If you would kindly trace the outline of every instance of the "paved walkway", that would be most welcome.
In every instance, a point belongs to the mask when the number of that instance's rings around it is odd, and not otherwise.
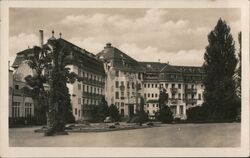
[[[38,127],[22,128],[14,128],[10,129],[10,146],[35,147],[236,147],[240,146],[240,123],[220,123],[218,124],[165,124],[160,127],[148,128],[143,129],[127,130],[107,132],[75,133],[69,133],[69,135],[58,136],[48,137],[44,137],[42,133],[34,133],[34,129]]]

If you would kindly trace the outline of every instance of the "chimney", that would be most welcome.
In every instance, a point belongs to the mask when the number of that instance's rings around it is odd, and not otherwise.
[[[41,48],[43,45],[43,30],[39,30],[39,44]]]
[[[107,43],[105,48],[111,48],[111,43]]]

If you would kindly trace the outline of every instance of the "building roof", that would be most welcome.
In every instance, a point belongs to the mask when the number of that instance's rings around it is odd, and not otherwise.
[[[98,58],[104,61],[105,62],[112,62],[113,67],[119,69],[119,70],[128,71],[143,71],[143,69],[139,63],[134,59],[123,52],[115,47],[111,46],[110,42],[109,44],[108,42],[105,48],[104,46],[104,50],[103,50],[97,54]]]
[[[43,45],[48,45],[50,41],[56,40],[61,48],[67,48],[69,52],[72,52],[70,54],[66,56],[66,62],[70,64],[71,63],[78,64],[78,66],[85,67],[91,71],[93,71],[97,73],[100,73],[105,74],[102,61],[97,58],[94,54],[87,51],[62,38],[54,39],[56,38],[50,38],[46,44]],[[22,51],[18,53],[12,66],[13,68],[17,68],[26,58],[26,56],[32,55],[33,53],[33,56],[35,52],[38,52],[34,50],[41,47],[34,46],[33,48],[30,48]]]
[[[140,62],[140,64],[144,69],[146,72],[159,72],[164,68],[166,64],[165,63],[155,62]]]
[[[199,66],[201,67],[195,66],[172,66],[177,69],[181,72],[185,74],[189,74],[200,73],[204,73],[204,71],[203,67]]]

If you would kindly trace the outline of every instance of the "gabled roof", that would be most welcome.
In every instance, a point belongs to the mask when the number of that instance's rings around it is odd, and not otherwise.
[[[162,70],[159,72],[168,73],[181,73],[181,71],[175,67],[171,65],[167,64],[166,64]]]
[[[143,67],[146,72],[156,72],[156,73],[161,71],[165,66],[166,64],[165,63],[155,62],[139,62],[142,67]]]

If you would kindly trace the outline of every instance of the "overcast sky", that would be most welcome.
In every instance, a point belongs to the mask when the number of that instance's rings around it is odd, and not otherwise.
[[[203,56],[207,43],[207,35],[214,27],[220,17],[225,20],[230,25],[232,33],[237,44],[237,35],[240,30],[240,9],[149,9],[88,9],[84,8],[78,9],[19,9],[11,9],[10,10],[10,24],[9,28],[10,34],[10,59],[13,63],[16,53],[34,45],[38,45],[38,33],[39,29],[44,30],[45,41],[51,37],[51,30],[55,30],[55,36],[59,38],[59,31],[64,39],[75,44],[80,47],[89,51],[95,54],[101,51],[108,41],[115,47],[139,61],[152,61],[156,62],[160,59],[161,62],[169,62],[174,65],[201,66],[203,62]]]

